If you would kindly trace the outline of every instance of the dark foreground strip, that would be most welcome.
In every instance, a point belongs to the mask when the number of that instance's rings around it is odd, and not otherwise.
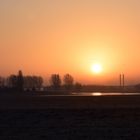
[[[21,109],[13,110],[0,110],[0,140],[7,139],[19,140],[20,139],[30,139],[32,140],[49,139],[47,140],[56,139],[72,140],[77,139],[91,139],[91,140],[95,139],[106,140],[111,139],[109,140],[128,139],[135,140],[140,139],[140,133],[139,135],[140,125],[140,108],[130,109],[118,108],[116,109],[41,109],[19,110]]]

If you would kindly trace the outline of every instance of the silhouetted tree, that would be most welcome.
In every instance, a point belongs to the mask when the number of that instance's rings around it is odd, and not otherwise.
[[[37,76],[37,88],[40,89],[41,89],[41,88],[43,84],[43,79],[40,75],[38,78]]]
[[[43,82],[43,78],[39,76],[34,76],[32,77],[33,81],[33,84],[35,89],[39,89],[39,91],[42,86]]]
[[[55,89],[56,89],[60,88],[61,84],[61,80],[59,74],[52,74],[50,80],[51,86]]]
[[[33,79],[32,76],[25,76],[24,79],[24,87],[29,90],[32,89],[33,89],[34,85],[33,83]]]
[[[0,78],[0,88],[3,88],[5,85],[5,78],[1,77]]]
[[[64,80],[63,78],[65,88],[68,90],[70,90],[73,86],[74,79],[73,78],[70,74],[66,74],[65,76],[64,74]]]
[[[8,78],[8,87],[12,88],[16,88],[17,82],[17,76],[15,75],[10,75]]]
[[[21,69],[18,73],[18,75],[12,75],[7,78],[7,83],[8,87],[13,89],[17,91],[23,91],[24,89],[29,90],[40,90],[43,84],[43,78],[40,76],[23,76]]]
[[[25,76],[24,79],[24,87],[29,90],[34,90],[39,89],[39,91],[42,86],[43,82],[43,78],[39,76]]]
[[[19,91],[23,91],[23,90],[24,86],[23,88],[24,82],[24,80],[23,75],[21,69],[18,73],[17,80],[17,90]]]
[[[75,86],[76,91],[80,91],[82,87],[83,86],[79,83],[77,82],[76,81]]]

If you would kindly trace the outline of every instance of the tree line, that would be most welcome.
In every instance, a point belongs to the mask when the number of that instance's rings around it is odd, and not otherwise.
[[[40,91],[42,89],[44,81],[42,77],[40,76],[29,76],[31,75],[24,76],[21,70],[19,70],[18,74],[13,74],[6,78],[0,77],[0,89],[4,89],[3,88],[14,90],[17,91],[35,91],[39,90]],[[62,88],[66,90],[72,90],[74,88],[79,89],[81,88],[81,84],[79,83],[74,83],[74,78],[69,74],[65,74],[63,78],[61,78],[59,74],[52,74],[49,80],[49,87],[54,90],[62,89]]]

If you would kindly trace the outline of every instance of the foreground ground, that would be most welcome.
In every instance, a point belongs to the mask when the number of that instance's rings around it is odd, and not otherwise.
[[[136,140],[140,139],[140,133],[139,135],[140,125],[140,96],[134,96],[100,97],[44,97],[46,98],[38,97],[24,97],[18,96],[16,97],[1,97],[0,100],[0,140],[5,139],[15,140],[18,139],[34,139],[32,140],[46,139],[50,140],[55,139],[73,140],[74,139],[85,139],[112,140],[125,139]]]
[[[87,140],[85,139],[111,140],[128,139],[132,140],[136,140],[140,139],[140,133],[139,135],[140,125],[140,110],[138,109],[92,109],[55,109],[48,109],[44,110],[10,110],[0,111],[0,140],[7,139],[13,140],[24,139],[31,139],[35,140],[46,139],[50,140],[53,139],[62,139],[67,140],[80,139]]]

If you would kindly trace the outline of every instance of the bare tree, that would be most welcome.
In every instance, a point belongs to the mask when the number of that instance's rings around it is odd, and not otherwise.
[[[69,74],[65,74],[67,75],[64,75],[64,80],[63,78],[65,88],[68,90],[70,90],[73,86],[74,81],[73,77]]]
[[[18,75],[15,75],[13,74],[8,77],[7,80],[8,87],[13,89],[17,91],[23,91],[24,80],[23,75],[21,69],[18,73]]]
[[[12,74],[12,75],[9,76],[7,80],[8,82],[8,87],[10,88],[14,88],[14,90],[17,86],[17,76]]]
[[[17,78],[17,90],[19,91],[23,91],[24,80],[23,75],[21,70],[19,70]]]
[[[56,89],[60,88],[61,84],[61,80],[59,74],[52,74],[50,80],[51,86],[55,89]]]
[[[39,91],[42,86],[43,82],[43,78],[40,76],[25,76],[24,79],[24,87],[29,90],[36,90],[37,88]]]
[[[82,85],[78,82],[76,82],[75,85],[75,89],[76,91],[80,91],[82,89]]]
[[[40,90],[41,89],[43,84],[43,78],[40,76],[36,78],[38,79],[37,82],[38,80],[37,84],[38,82],[37,86]]]
[[[0,88],[3,88],[5,85],[5,78],[1,77],[0,78]]]

